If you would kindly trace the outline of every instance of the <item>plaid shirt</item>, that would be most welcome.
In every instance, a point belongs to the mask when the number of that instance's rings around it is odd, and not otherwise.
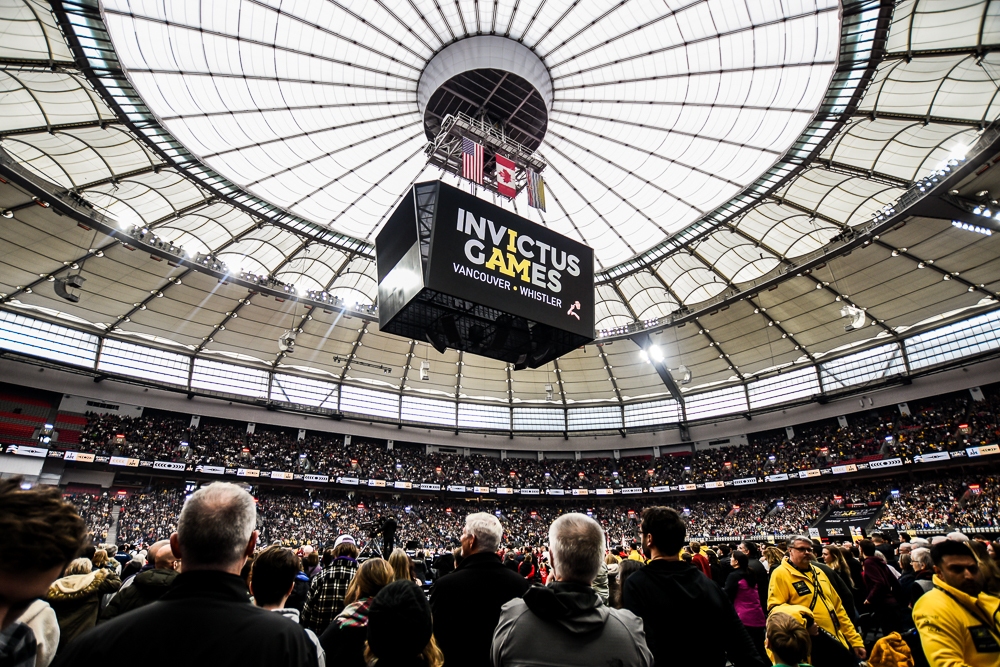
[[[331,564],[312,580],[308,597],[301,615],[302,626],[321,634],[344,607],[344,600],[348,587],[358,568],[358,563],[354,559],[343,556],[334,560]]]
[[[12,667],[34,667],[37,649],[36,639],[31,628],[22,622],[14,622],[0,633],[0,664]]]

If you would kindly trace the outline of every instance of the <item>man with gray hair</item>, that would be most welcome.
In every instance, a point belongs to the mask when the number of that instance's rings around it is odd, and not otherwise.
[[[242,667],[283,665],[317,667],[317,653],[298,625],[279,615],[254,606],[240,572],[257,545],[256,502],[240,485],[218,482],[199,489],[187,499],[180,515],[177,532],[171,534],[169,547],[175,557],[183,560],[183,572],[177,575],[169,589],[158,601],[122,615],[84,634],[72,643],[58,656],[56,665],[108,664],[130,655],[143,655],[148,667],[174,667],[193,658],[200,664],[238,664]]]
[[[475,513],[467,516],[461,538],[462,560],[456,569],[438,580],[431,592],[431,604],[433,615],[433,632],[439,647],[444,654],[446,664],[461,665],[465,667],[490,667],[490,647],[503,605],[514,598],[520,598],[530,586],[526,579],[503,565],[497,553],[503,534],[503,529],[498,517],[488,513]]]
[[[915,575],[906,592],[906,598],[911,608],[922,595],[933,588],[934,567],[930,549],[926,547],[916,547],[910,553],[911,563]]]
[[[554,579],[546,587],[531,587],[521,599],[515,599],[504,605],[492,643],[492,665],[496,667],[530,664],[566,664],[582,667],[614,665],[622,667],[651,667],[654,659],[647,645],[642,621],[632,611],[607,608],[592,586],[603,562],[605,546],[604,531],[597,522],[583,514],[571,513],[560,516],[549,528],[549,549]]]

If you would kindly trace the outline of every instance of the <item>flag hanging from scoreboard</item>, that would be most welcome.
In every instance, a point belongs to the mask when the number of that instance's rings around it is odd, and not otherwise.
[[[516,170],[514,162],[503,156],[496,154],[496,179],[498,191],[500,195],[512,198],[516,196],[515,182],[514,178]]]
[[[467,179],[481,185],[483,181],[483,146],[466,137],[463,137],[462,144],[463,149],[462,162],[462,176]]]
[[[544,211],[546,210],[545,201],[545,193],[544,182],[541,175],[529,168],[527,171],[527,182],[528,206]]]

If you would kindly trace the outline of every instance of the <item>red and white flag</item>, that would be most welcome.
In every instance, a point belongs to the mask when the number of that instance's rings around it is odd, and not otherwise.
[[[515,182],[514,180],[516,168],[515,164],[507,158],[498,154],[495,156],[496,162],[496,180],[499,194],[512,198],[516,196]]]
[[[462,177],[481,185],[483,180],[483,167],[484,159],[483,146],[466,137],[463,137],[463,152],[462,161],[463,170]]]

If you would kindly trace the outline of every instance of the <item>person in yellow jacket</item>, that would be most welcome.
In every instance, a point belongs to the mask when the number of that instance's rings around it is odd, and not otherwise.
[[[982,592],[983,579],[972,551],[965,543],[949,539],[934,546],[931,551],[935,574],[932,579],[934,588],[923,594],[913,607],[913,619],[920,636],[923,651],[931,667],[995,667],[1000,664],[1000,598]]]
[[[788,557],[771,571],[768,595],[768,613],[781,605],[798,605],[811,610],[817,625],[828,632],[861,659],[867,657],[863,641],[847,614],[840,598],[826,573],[812,565],[814,545],[810,537],[796,536],[790,542]]]

